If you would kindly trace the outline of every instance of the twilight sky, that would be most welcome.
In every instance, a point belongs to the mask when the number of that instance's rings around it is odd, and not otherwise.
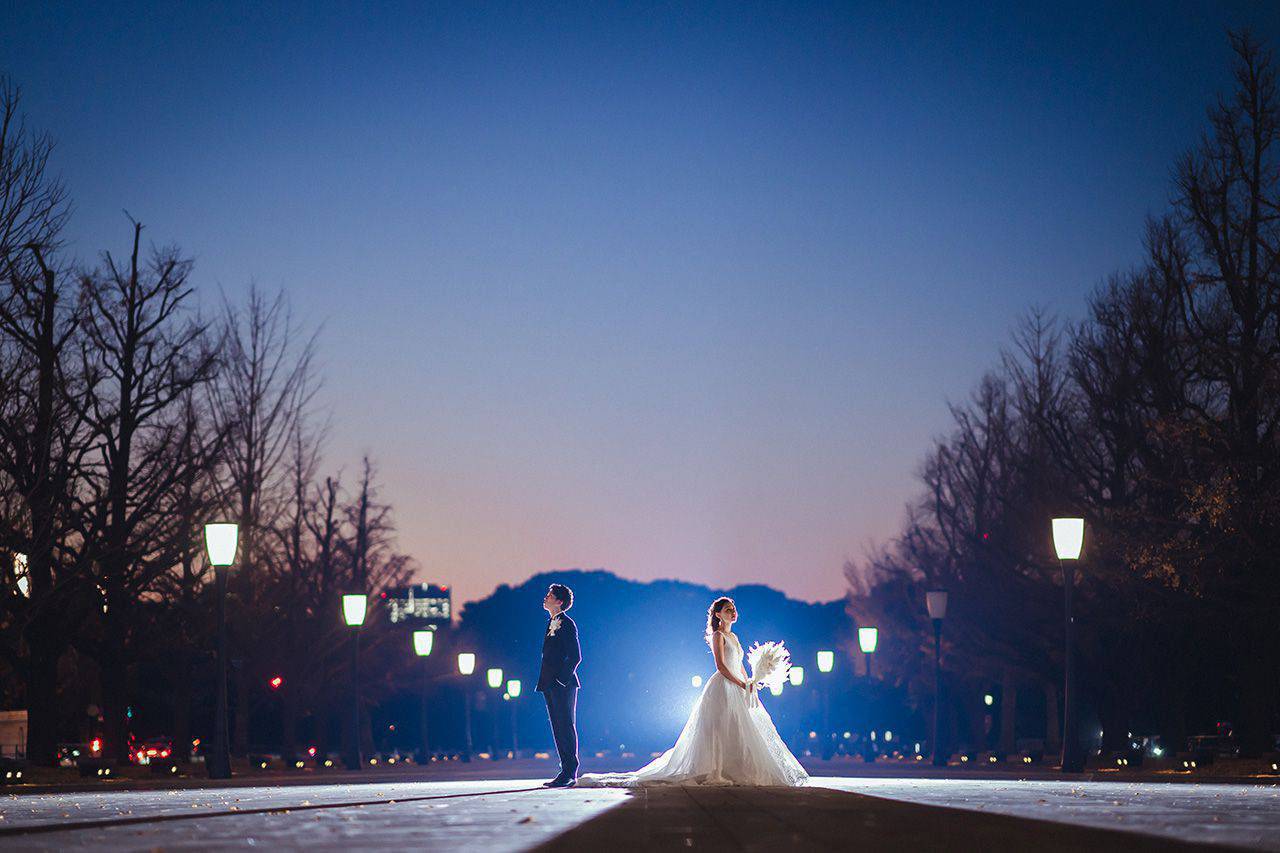
[[[1246,25],[1280,48],[1280,11],[1272,2],[996,4],[635,4],[9,3],[0,8],[0,69],[23,87],[29,119],[59,140],[57,163],[76,201],[71,248],[84,259],[127,244],[127,209],[158,243],[176,242],[197,258],[195,279],[211,307],[219,287],[238,299],[250,282],[287,291],[303,324],[320,325],[321,406],[334,420],[326,460],[354,478],[361,452],[372,453],[399,520],[401,546],[464,601],[546,569],[601,566],[636,579],[678,577],[718,586],[764,581],[806,600],[841,596],[843,561],[896,534],[929,438],[949,428],[945,401],[963,398],[994,359],[1020,313],[1035,303],[1075,319],[1094,285],[1139,258],[1143,217],[1166,206],[1172,160],[1197,139],[1210,98],[1230,84],[1225,28]]]

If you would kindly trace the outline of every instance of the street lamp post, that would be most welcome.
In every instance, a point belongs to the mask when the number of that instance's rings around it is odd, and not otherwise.
[[[1052,529],[1055,550],[1062,570],[1064,590],[1064,619],[1065,623],[1063,740],[1061,758],[1061,768],[1063,772],[1080,772],[1084,769],[1085,756],[1078,739],[1077,701],[1074,668],[1074,626],[1072,609],[1075,567],[1082,550],[1084,531],[1084,520],[1080,518],[1053,518]]]
[[[464,707],[465,749],[461,760],[466,763],[470,762],[473,749],[473,743],[471,719],[472,715],[472,700],[468,678],[474,672],[476,663],[476,655],[472,653],[459,653],[457,659],[458,670],[463,679]]]
[[[209,563],[214,566],[216,579],[217,617],[217,675],[214,730],[214,736],[211,750],[206,756],[206,767],[209,778],[226,779],[231,777],[229,745],[227,681],[227,633],[226,616],[227,574],[234,561],[238,540],[238,524],[224,522],[205,524],[205,540]]]
[[[792,687],[799,687],[804,683],[805,671],[803,666],[793,666],[789,668],[788,677],[788,681]]]
[[[509,696],[511,703],[512,746],[513,746],[512,754],[515,759],[519,759],[518,738],[518,701],[522,691],[522,684],[520,680],[516,679],[512,679],[507,681],[507,696]]]
[[[351,675],[352,707],[351,735],[352,739],[351,751],[347,763],[348,769],[359,770],[363,767],[360,740],[360,704],[359,667],[360,629],[365,619],[367,607],[367,596],[363,594],[343,594],[342,599],[343,618],[346,624],[354,629],[352,647],[353,651]]]
[[[869,679],[872,674],[872,665],[871,656],[876,651],[878,640],[878,629],[875,627],[860,627],[858,630],[858,638],[860,650],[864,653],[866,664],[866,674]]]
[[[834,737],[830,727],[830,719],[829,678],[822,678],[823,709],[823,759],[830,759],[834,754]],[[816,657],[818,670],[824,675],[830,674],[834,665],[834,652],[829,650],[817,651]]]
[[[940,644],[942,625],[947,610],[949,594],[944,589],[926,592],[926,603],[928,614],[933,624],[935,642],[934,701],[932,732],[932,756],[931,763],[935,766],[946,766],[947,756],[941,745],[940,735],[941,679],[940,656]]]
[[[497,704],[496,698],[493,702],[493,710],[491,714],[492,730],[492,735],[490,752],[491,760],[499,761],[499,728]],[[499,668],[489,668],[486,673],[488,686],[496,691],[503,687],[503,670]]]
[[[413,634],[414,653],[423,660],[422,673],[422,685],[420,701],[420,738],[423,764],[429,761],[430,751],[428,733],[428,705],[429,669],[426,665],[426,658],[430,656],[433,648],[434,630],[415,630]]]

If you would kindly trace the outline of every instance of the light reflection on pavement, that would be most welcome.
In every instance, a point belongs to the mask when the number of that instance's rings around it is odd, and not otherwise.
[[[1280,784],[1250,785],[1184,783],[1073,782],[1040,780],[1019,781],[972,779],[905,779],[816,777],[811,784],[888,799],[1163,836],[1187,841],[1226,844],[1280,851]]]

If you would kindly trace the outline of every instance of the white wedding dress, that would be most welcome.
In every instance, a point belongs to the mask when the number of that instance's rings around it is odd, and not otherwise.
[[[584,774],[577,780],[580,787],[631,787],[666,784],[791,786],[805,785],[810,777],[781,739],[770,717],[757,696],[750,694],[717,672],[708,679],[675,745],[638,771],[627,773]],[[744,680],[748,677],[743,665],[743,651],[735,634],[725,633],[724,661],[734,673]]]

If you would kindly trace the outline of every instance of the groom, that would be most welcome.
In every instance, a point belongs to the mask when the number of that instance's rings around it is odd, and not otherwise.
[[[545,787],[574,787],[579,764],[576,727],[576,699],[580,683],[574,671],[582,659],[576,625],[566,612],[573,605],[573,593],[566,585],[556,583],[550,585],[542,606],[550,615],[543,645],[541,667],[536,690],[543,693],[560,762],[560,771],[556,778],[544,784]]]

